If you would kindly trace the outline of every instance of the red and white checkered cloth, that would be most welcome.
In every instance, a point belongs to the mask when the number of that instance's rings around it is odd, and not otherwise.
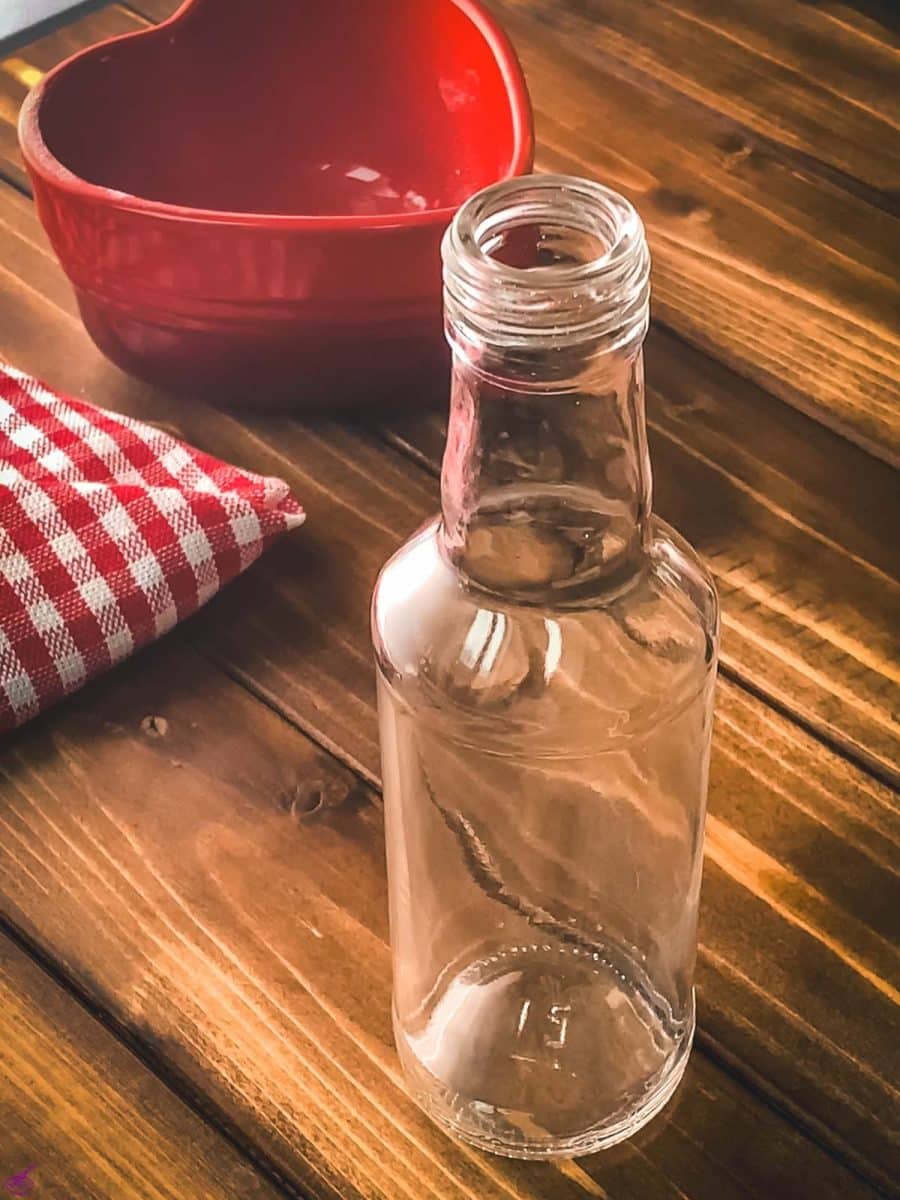
[[[302,523],[305,515],[283,481],[238,470],[150,426],[52,392],[36,380],[0,362],[0,732],[18,725],[158,636],[202,605],[224,584],[255,560],[278,535]]]

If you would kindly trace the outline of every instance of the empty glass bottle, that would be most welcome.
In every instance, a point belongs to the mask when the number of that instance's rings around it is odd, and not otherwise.
[[[598,184],[558,175],[505,181],[474,196],[459,211],[443,242],[446,327],[453,354],[451,415],[442,474],[442,513],[412,536],[381,572],[373,602],[387,834],[396,1041],[412,1093],[435,1119],[464,1139],[499,1153],[530,1158],[589,1153],[628,1137],[661,1109],[684,1072],[694,1029],[693,971],[717,645],[717,601],[711,578],[690,546],[651,513],[651,480],[644,421],[642,345],[648,322],[649,258],[641,222],[628,201]]]

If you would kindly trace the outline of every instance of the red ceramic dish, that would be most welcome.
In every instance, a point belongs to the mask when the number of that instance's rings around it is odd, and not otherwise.
[[[521,69],[505,35],[477,0],[331,0],[325,5],[286,0],[190,0],[161,26],[93,46],[53,69],[25,100],[19,135],[44,226],[75,291],[86,327],[101,349],[127,371],[167,387],[209,397],[252,403],[362,400],[420,386],[442,361],[439,241],[452,213],[468,195],[491,182],[530,170],[533,153],[532,117]]]

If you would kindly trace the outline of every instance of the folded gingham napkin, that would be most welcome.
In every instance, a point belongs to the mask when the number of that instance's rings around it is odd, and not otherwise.
[[[254,561],[278,535],[302,523],[305,515],[283,481],[239,470],[195,449],[150,426],[55,393],[28,376],[0,362],[0,732],[18,725],[163,633],[203,604],[223,585]]]

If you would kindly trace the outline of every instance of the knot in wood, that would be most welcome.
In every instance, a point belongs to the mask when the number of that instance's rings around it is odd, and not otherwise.
[[[143,718],[140,724],[141,731],[148,736],[154,738],[161,738],[166,736],[168,732],[169,724],[165,717],[158,715],[148,715]]]

